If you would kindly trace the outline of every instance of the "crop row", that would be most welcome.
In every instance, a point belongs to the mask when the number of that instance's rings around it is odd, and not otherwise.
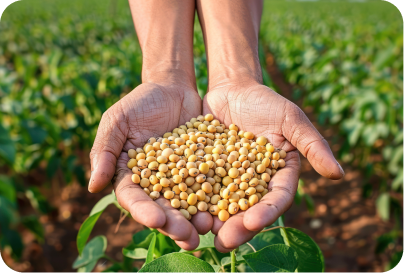
[[[393,214],[399,231],[402,212],[402,208],[403,160],[403,21],[399,11],[390,3],[379,1],[358,3],[338,2],[295,3],[276,1],[269,1],[266,6],[260,33],[266,51],[271,52],[276,64],[283,73],[287,81],[294,86],[293,99],[303,99],[303,105],[312,110],[322,128],[332,128],[334,134],[332,143],[334,150],[338,151],[338,158],[355,168],[361,168],[364,180],[360,182],[364,183],[363,196],[377,196],[376,209],[383,220],[388,220]],[[399,243],[397,234],[394,230],[378,238],[377,254],[383,252],[389,244]],[[391,258],[393,266],[399,259],[401,253],[394,253]]]

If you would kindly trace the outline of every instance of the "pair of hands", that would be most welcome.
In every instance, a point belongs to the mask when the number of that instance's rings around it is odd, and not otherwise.
[[[162,233],[172,238],[182,248],[188,250],[195,249],[199,244],[198,234],[205,234],[210,230],[216,235],[215,246],[221,252],[228,252],[253,238],[263,228],[270,225],[291,206],[297,188],[300,169],[300,161],[297,149],[308,159],[317,172],[330,179],[339,179],[345,174],[333,156],[328,144],[313,126],[305,115],[298,107],[269,88],[254,81],[224,82],[210,89],[202,102],[194,87],[170,82],[144,83],[140,85],[105,112],[102,118],[90,156],[92,175],[90,179],[89,189],[92,193],[100,191],[112,181],[118,201],[122,207],[129,211],[136,221],[146,226],[157,229]],[[140,186],[131,181],[132,171],[126,167],[128,159],[127,151],[132,148],[142,147],[149,137],[160,136],[199,115],[210,113],[227,126],[232,123],[238,125],[242,130],[265,136],[274,146],[287,151],[286,167],[281,169],[271,180],[268,187],[269,192],[255,206],[244,212],[240,212],[224,222],[207,212],[198,212],[189,223],[179,211],[171,207],[170,202],[162,197],[153,202]]]

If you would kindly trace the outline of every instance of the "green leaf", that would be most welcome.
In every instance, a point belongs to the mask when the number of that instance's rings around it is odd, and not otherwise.
[[[78,268],[77,272],[92,272],[92,271],[96,265],[98,261],[99,260],[95,260],[93,261],[92,261],[85,265],[79,268]]]
[[[171,238],[160,233],[156,230],[152,230],[157,234],[157,239],[155,251],[156,256],[159,257],[166,254],[179,251],[180,249]]]
[[[399,131],[401,132],[397,133],[393,141],[394,144],[399,144],[403,142],[403,139],[404,135],[403,131]]]
[[[315,206],[314,201],[311,196],[306,193],[305,192],[304,196],[303,196],[308,210],[311,215],[314,215],[315,213]]]
[[[277,244],[281,244],[284,242],[280,232],[280,229],[275,229],[273,230],[257,234],[253,239],[248,242],[253,246],[256,251],[260,250],[268,246],[269,245]],[[252,248],[251,247],[245,244],[250,250]],[[241,253],[242,249],[240,246],[240,251]]]
[[[214,240],[215,236],[210,230],[207,234],[203,235],[199,235],[200,242],[198,246],[195,250],[189,251],[187,251],[183,249],[180,250],[180,252],[185,252],[189,253],[202,250],[208,248],[214,248]]]
[[[376,208],[378,213],[383,220],[386,221],[389,219],[390,209],[390,197],[389,193],[381,193],[377,199],[376,202]]]
[[[241,264],[237,265],[236,270],[239,272],[254,272],[245,262],[243,263],[239,263]]]
[[[247,264],[256,272],[294,272],[298,265],[298,258],[297,254],[294,249],[286,245],[281,244],[277,244],[266,247],[261,250],[254,253],[248,254],[243,256]]]
[[[401,169],[399,173],[395,178],[392,183],[392,189],[396,191],[398,191],[403,185],[403,170]]]
[[[145,265],[153,261],[153,255],[155,250],[156,242],[156,234],[154,233],[152,233],[152,236],[147,253],[145,263]]]
[[[12,203],[15,203],[16,199],[16,190],[12,180],[8,177],[4,176],[0,176],[0,195],[4,196],[7,199]]]
[[[90,213],[90,216],[84,221],[79,230],[76,241],[79,254],[80,255],[88,239],[95,224],[102,213],[107,206],[115,202],[116,198],[114,192],[112,192],[112,193],[108,195],[103,197],[100,201],[97,202],[93,208]]]
[[[81,255],[80,256],[76,258],[75,262],[73,264],[73,268],[76,269],[84,266],[99,259],[104,256],[107,245],[107,240],[105,236],[97,236],[90,240],[89,242],[84,248]]]
[[[213,266],[214,272],[219,272],[221,268],[221,266],[213,264],[211,264],[212,268]]]
[[[42,225],[39,221],[37,216],[33,215],[29,216],[26,216],[21,218],[21,220],[22,224],[36,235],[37,239],[39,239],[41,242],[44,238],[44,230]]]
[[[104,210],[107,206],[115,202],[116,201],[116,197],[113,191],[111,194],[105,196],[96,203],[90,213],[90,217],[91,216],[99,212]]]
[[[16,150],[14,142],[11,138],[9,133],[7,129],[1,124],[0,125],[0,158],[2,158],[11,166],[13,165],[15,160]]]
[[[394,268],[398,265],[401,260],[403,255],[403,251],[398,251],[393,254],[390,261],[386,267],[386,271],[390,270]]]
[[[152,234],[153,232],[149,229],[145,229],[141,231],[134,234],[132,239],[134,243],[133,247],[136,248],[148,248],[149,245],[152,238]]]
[[[39,211],[45,214],[51,211],[53,209],[52,208],[48,202],[46,197],[42,195],[38,188],[33,186],[34,187],[30,187],[25,193],[27,198],[29,199],[32,206]]]
[[[11,247],[12,251],[12,255],[15,259],[19,259],[21,258],[24,247],[23,242],[21,236],[17,231],[6,228],[7,229],[2,229],[2,235],[4,242],[5,245],[9,245]]]
[[[122,270],[122,268],[120,264],[116,263],[115,263],[106,269],[101,272],[119,272],[117,271]]]
[[[378,254],[383,253],[389,245],[392,245],[398,239],[400,235],[399,232],[393,230],[393,231],[386,233],[383,234],[377,238],[376,243],[375,253]]]
[[[285,244],[293,248],[297,252],[298,256],[298,272],[324,272],[324,259],[321,250],[311,237],[299,230],[292,228],[281,228],[281,233],[285,240]]]
[[[181,253],[171,253],[163,256],[151,262],[143,267],[139,272],[215,272],[212,266],[206,262],[197,258],[192,255]]]
[[[48,163],[46,170],[46,173],[48,178],[52,178],[53,177],[60,166],[61,161],[60,159],[60,155],[57,153],[55,153],[49,158]]]
[[[7,199],[0,195],[0,227],[3,233],[5,229],[9,229],[10,225],[15,221],[16,217],[18,217],[18,212],[16,209],[15,204],[12,203]]]
[[[102,213],[104,211],[100,211],[95,214],[87,218],[81,226],[78,233],[76,241],[79,255],[81,255],[91,232],[95,224]]]
[[[148,254],[148,250],[144,248],[134,248],[136,249],[123,248],[122,252],[124,256],[125,256],[132,259],[146,259],[146,258]]]
[[[241,251],[237,252],[236,256],[236,260],[237,264],[241,263],[245,263],[245,261],[243,255],[244,255],[255,252],[250,248],[252,247],[247,246],[247,247],[245,247],[245,245],[240,246],[240,250],[241,249],[244,247],[246,248],[243,251]],[[228,257],[225,257],[220,260],[220,264],[223,266],[227,266],[231,264],[231,257],[227,256]],[[246,251],[247,248],[248,247],[248,250]]]
[[[245,262],[243,255],[249,254],[262,249],[270,245],[279,244],[283,244],[284,242],[282,237],[280,233],[280,229],[275,229],[270,231],[259,233],[252,239],[248,242],[250,244],[244,244],[239,247],[239,251],[236,254],[236,261],[239,263]],[[231,257],[227,256],[221,259],[221,266],[227,266],[231,264]],[[271,225],[270,227],[278,226],[278,223],[273,223],[276,225]]]

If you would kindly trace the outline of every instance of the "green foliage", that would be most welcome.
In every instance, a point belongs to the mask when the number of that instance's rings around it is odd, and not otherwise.
[[[399,11],[388,2],[356,3],[294,3],[292,7],[289,2],[269,1],[266,5],[261,28],[261,36],[273,54],[278,65],[285,74],[288,81],[300,88],[296,91],[300,96],[304,93],[304,104],[313,108],[321,124],[336,124],[342,143],[339,156],[346,161],[364,167],[371,163],[371,172],[391,179],[402,174],[403,156],[402,136],[403,108],[403,23]],[[370,155],[383,155],[383,160],[373,160]]]
[[[144,266],[139,272],[215,272],[211,265],[191,255],[180,253],[170,253],[172,254],[167,254]]]
[[[155,251],[156,243],[156,234],[154,233],[152,233],[152,235],[148,250],[146,257],[145,264],[146,265],[151,262],[153,261],[153,256]]]
[[[21,218],[21,223],[29,230],[33,233],[40,242],[43,242],[44,236],[44,229],[42,225],[39,221],[37,216],[35,215],[30,215]]]
[[[17,196],[24,194],[17,187],[15,182],[12,178],[0,175],[0,247],[3,249],[10,246],[12,255],[16,259],[21,258],[23,247],[23,242],[19,231],[22,226],[34,233],[37,241],[42,242],[44,237],[44,232],[42,224],[38,221],[38,216],[34,214],[23,216],[20,215],[18,208]],[[45,208],[48,203],[44,200],[42,204]],[[37,190],[36,188],[32,187],[31,189]]]
[[[104,197],[94,206],[89,216],[80,227],[77,237],[77,246],[79,255],[81,255],[85,247],[87,240],[88,239],[95,224],[100,216],[107,206],[111,204],[116,203],[116,198],[114,192],[111,193],[111,194]]]
[[[122,252],[124,256],[125,256],[132,259],[146,259],[146,258],[148,254],[148,250],[144,248],[136,248],[132,249],[128,248],[124,248]],[[156,235],[154,234],[153,234],[154,236]]]
[[[15,144],[11,138],[9,134],[8,130],[5,129],[1,123],[0,126],[0,158],[3,158],[6,163],[10,165],[12,165],[15,159],[16,150],[15,149]]]
[[[294,249],[297,253],[299,262],[298,267],[298,272],[324,272],[324,258],[320,249],[316,243],[306,234],[296,229],[292,228],[281,228],[281,234],[284,239],[286,244]]]
[[[107,246],[107,240],[105,236],[99,236],[92,238],[84,248],[81,254],[75,261],[73,264],[73,268],[75,269],[82,268],[83,272],[85,268],[87,272],[91,272],[94,267],[96,263],[100,258],[104,257],[106,248]],[[84,268],[83,267],[90,264],[91,266]]]
[[[392,258],[386,268],[386,271],[388,271],[394,268],[394,267],[398,265],[398,264],[401,260],[403,255],[403,251],[398,251],[393,254]]]
[[[390,209],[390,195],[387,193],[383,193],[379,195],[376,201],[376,208],[378,213],[383,220],[387,220],[389,219]]]
[[[153,232],[149,229],[144,229],[146,230],[143,230],[134,234],[133,239],[133,245],[134,247],[143,248],[147,248],[149,245],[151,241],[153,236]]]
[[[311,215],[314,215],[315,211],[315,206],[314,201],[310,195],[305,192],[304,187],[304,181],[301,179],[299,179],[297,192],[296,193],[294,198],[294,202],[298,205],[300,205],[302,201],[302,199],[305,203],[307,208]]]
[[[77,244],[80,254],[72,266],[79,271],[92,270],[100,258],[106,258],[114,263],[104,272],[119,271],[128,271],[137,270],[132,267],[132,260],[145,260],[140,272],[213,272],[228,271],[229,267],[233,268],[237,265],[244,270],[285,272],[286,271],[313,272],[324,271],[324,260],[320,249],[312,239],[302,232],[292,228],[287,228],[279,226],[282,222],[281,217],[265,231],[257,234],[253,239],[239,247],[234,262],[229,256],[220,253],[215,249],[214,242],[215,235],[210,232],[204,235],[199,235],[200,243],[194,251],[186,251],[178,247],[173,240],[153,229],[146,229],[134,234],[132,242],[122,250],[124,261],[120,262],[114,261],[105,254],[106,241],[104,236],[98,236],[86,243],[91,230],[98,218],[92,218],[103,212],[106,206],[105,199],[114,204],[115,199],[105,196],[95,206],[97,210],[91,210],[95,214],[90,214],[81,227],[77,239]],[[197,251],[201,253],[199,259],[190,254]],[[90,230],[81,234],[81,230]],[[90,222],[92,227],[87,228]]]
[[[248,265],[256,272],[294,272],[298,265],[297,259],[298,257],[296,252],[290,247],[286,245],[280,244],[277,244],[266,247],[261,250],[251,254],[243,255],[243,257]]]
[[[267,48],[273,55],[278,66],[285,75],[287,81],[294,86],[294,99],[303,98],[304,105],[312,109],[320,124],[325,127],[334,126],[333,144],[337,145],[339,159],[362,169],[365,179],[363,192],[366,198],[378,193],[376,204],[377,212],[383,220],[388,221],[394,209],[396,215],[402,215],[402,206],[395,206],[399,201],[388,192],[394,191],[401,192],[403,181],[403,22],[399,11],[391,4],[383,1],[362,3],[335,3],[331,2],[301,3],[292,3],[277,1],[269,1],[265,4],[260,36]],[[299,188],[295,198],[296,204],[304,200],[310,212],[312,205],[310,196],[304,194],[299,181]],[[376,175],[379,182],[379,189],[373,190],[369,180]],[[396,221],[402,223],[401,216]]]
[[[210,230],[207,234],[203,235],[199,235],[199,239],[200,241],[199,245],[196,249],[192,251],[188,251],[181,249],[180,252],[193,252],[203,250],[209,248],[214,248],[214,240],[215,236]]]
[[[49,180],[61,169],[64,181],[69,182],[75,179],[84,185],[86,184],[82,160],[77,151],[84,151],[87,156],[93,142],[102,113],[123,96],[134,88],[140,83],[141,53],[135,34],[127,1],[94,1],[90,2],[72,1],[68,2],[36,0],[12,3],[3,14],[0,24],[0,107],[0,119],[2,123],[0,130],[0,161],[6,163],[18,174],[27,172],[38,167],[40,161],[45,166]]]

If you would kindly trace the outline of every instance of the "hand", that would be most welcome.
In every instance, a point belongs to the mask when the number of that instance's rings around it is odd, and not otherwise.
[[[306,157],[317,172],[330,179],[341,179],[345,173],[333,156],[327,142],[314,127],[302,111],[298,107],[269,88],[254,81],[236,82],[231,83],[224,81],[212,88],[204,98],[203,107],[204,114],[212,113],[218,119],[227,126],[233,123],[237,125],[240,130],[249,131],[258,136],[265,136],[277,148],[287,151],[286,166],[278,171],[271,179],[268,185],[269,192],[255,205],[246,211],[235,215],[225,222],[221,222],[215,215],[212,231],[216,235],[215,246],[221,252],[228,252],[253,238],[259,231],[275,222],[291,205],[297,188],[300,170],[300,161],[297,149]]]
[[[157,229],[162,233],[172,238],[181,248],[189,250],[194,249],[199,245],[198,233],[204,234],[210,230],[213,223],[211,215],[207,212],[199,213],[192,218],[192,224],[177,210],[171,207],[170,202],[162,196],[154,202],[141,187],[131,181],[132,172],[127,166],[128,158],[127,151],[134,148],[142,147],[150,137],[162,136],[165,132],[170,131],[201,113],[202,103],[198,93],[190,86],[171,83],[167,84],[145,83],[136,88],[106,111],[103,115],[98,129],[96,138],[90,154],[92,175],[90,179],[89,192],[97,192],[101,190],[112,181],[119,204],[130,213],[136,221],[148,227]]]

